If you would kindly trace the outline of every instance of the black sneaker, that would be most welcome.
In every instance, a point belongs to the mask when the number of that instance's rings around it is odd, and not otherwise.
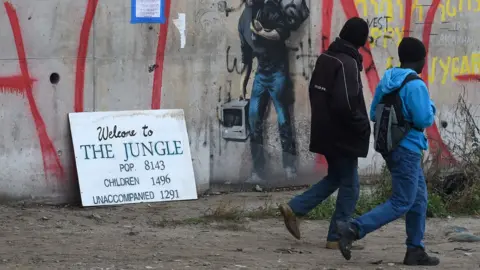
[[[408,248],[403,262],[405,265],[414,266],[434,266],[438,265],[440,262],[439,258],[433,257],[428,255],[423,248],[418,247],[416,248]]]
[[[356,240],[358,239],[358,228],[353,223],[341,221],[337,221],[336,223],[337,231],[340,237],[339,242],[339,248],[343,256],[346,260],[350,260],[351,259],[351,255],[352,243]]]

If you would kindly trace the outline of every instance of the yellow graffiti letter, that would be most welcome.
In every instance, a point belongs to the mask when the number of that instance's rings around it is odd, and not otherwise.
[[[394,57],[388,57],[387,60],[386,65],[386,69],[394,68],[393,67],[393,63]]]
[[[441,84],[445,84],[449,73],[450,69],[449,69],[451,61],[451,57],[448,57],[446,63],[441,59],[440,58],[438,62],[443,72],[443,74]]]
[[[472,64],[471,72],[474,74],[479,74],[480,72],[480,53],[473,53],[471,59],[471,66]]]
[[[431,67],[431,72],[429,77],[429,81],[430,83],[434,83],[436,74],[436,62],[437,64],[438,57],[433,57]]]
[[[412,14],[416,9],[418,13],[418,20],[419,22],[423,22],[424,18],[424,8],[422,4],[417,2],[420,0],[416,0],[413,2],[412,9]]]
[[[439,6],[438,6],[441,11],[441,20],[442,22],[446,21],[446,15],[445,6],[443,4],[439,4]]]
[[[446,11],[448,16],[451,17],[455,17],[457,15],[457,11],[456,7],[452,7],[451,2],[451,0],[446,0]]]
[[[377,1],[375,0],[370,0],[370,2],[374,9],[374,15],[376,16],[380,16],[379,5]]]
[[[358,7],[361,3],[363,6],[363,15],[364,17],[368,17],[368,8],[366,0],[355,0],[355,2],[354,2],[356,7],[358,11]]]
[[[459,4],[458,9],[460,13],[461,11],[462,13],[463,9],[464,0],[459,0]],[[467,2],[467,10],[470,11],[471,11],[472,5],[472,0],[466,0]]]
[[[373,41],[372,45],[371,43],[371,48],[374,48],[376,45],[378,39],[382,36],[382,32],[379,28],[375,27],[374,27],[370,29],[370,36],[372,37]]]
[[[392,0],[378,0],[380,1],[379,6],[380,4],[380,11],[382,14],[385,8],[386,14],[386,16],[388,16],[393,19],[393,5]]]
[[[462,59],[460,73],[462,75],[466,75],[471,73],[469,60],[468,56],[463,56]]]
[[[404,19],[404,9],[402,0],[397,0],[397,4],[399,11],[399,17],[400,19]]]
[[[477,10],[476,8],[475,12],[480,12],[480,0],[476,0],[477,6]]]
[[[452,81],[456,81],[456,76],[459,74],[460,70],[458,66],[459,61],[460,63],[460,58],[458,57],[453,57],[451,63],[451,79]]]
[[[404,34],[404,27],[395,27],[395,31],[396,41],[397,39],[396,43],[397,47],[398,47],[400,43],[403,38]]]

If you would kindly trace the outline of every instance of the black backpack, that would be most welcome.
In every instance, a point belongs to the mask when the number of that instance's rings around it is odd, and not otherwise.
[[[400,90],[409,82],[415,80],[422,80],[418,75],[411,73],[405,78],[400,87],[389,93],[383,96],[381,101],[377,105],[375,109],[375,117],[376,121],[374,124],[374,149],[381,154],[384,155],[388,154],[396,148],[412,128],[423,132],[423,129],[414,128],[413,124],[406,121],[402,111],[403,103],[399,94]]]

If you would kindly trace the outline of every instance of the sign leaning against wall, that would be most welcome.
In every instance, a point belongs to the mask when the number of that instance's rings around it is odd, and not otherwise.
[[[146,202],[189,200],[197,199],[197,194],[188,136],[184,114],[184,110],[159,110],[69,113],[69,117],[81,196],[82,206],[93,206],[127,204]]]

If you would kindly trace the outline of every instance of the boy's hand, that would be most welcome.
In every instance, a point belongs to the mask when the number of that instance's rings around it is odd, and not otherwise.
[[[258,20],[254,19],[252,24],[251,25],[251,30],[257,33],[263,30],[263,26]]]

